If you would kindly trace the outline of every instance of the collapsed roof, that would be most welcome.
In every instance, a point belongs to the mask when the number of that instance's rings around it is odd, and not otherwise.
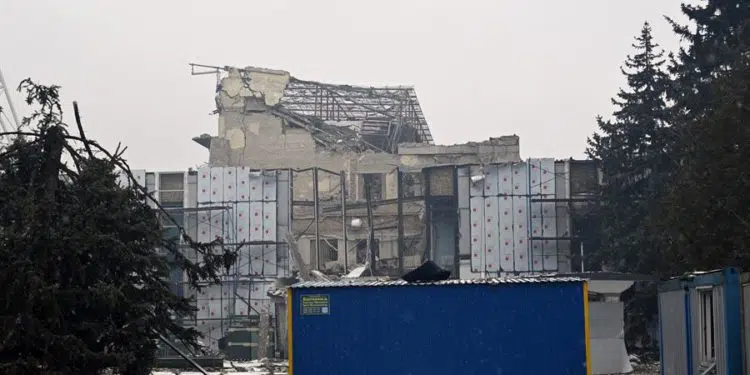
[[[253,91],[253,86],[266,83],[263,75],[286,75],[280,96],[270,101],[266,99],[267,110],[284,119],[289,125],[304,128],[310,131],[318,145],[334,149],[343,147],[348,149],[371,150],[394,153],[397,151],[397,145],[404,142],[433,144],[432,136],[413,87],[402,86],[390,87],[371,87],[331,84],[302,80],[291,76],[286,72],[250,67],[242,68],[220,67],[191,64],[194,74],[218,74],[222,71],[233,71],[239,73],[247,88]],[[206,70],[196,71],[197,68]]]

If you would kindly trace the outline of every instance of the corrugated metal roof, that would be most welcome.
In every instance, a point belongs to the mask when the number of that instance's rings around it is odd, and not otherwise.
[[[350,287],[388,287],[411,286],[437,286],[460,285],[490,285],[513,284],[544,283],[558,283],[581,282],[585,279],[574,277],[509,277],[507,278],[475,279],[469,280],[458,280],[454,279],[434,282],[414,283],[409,283],[403,280],[384,281],[362,280],[317,281],[302,282],[291,286],[292,289],[305,288],[327,288]]]

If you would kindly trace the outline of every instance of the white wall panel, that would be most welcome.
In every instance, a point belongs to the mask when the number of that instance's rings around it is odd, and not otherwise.
[[[512,172],[513,196],[524,196],[528,195],[528,186],[527,163],[513,163],[511,168]]]
[[[532,261],[531,270],[534,272],[540,272],[544,270],[544,253],[543,242],[545,241],[539,240],[531,240],[530,242],[531,248],[530,252]]]
[[[545,237],[558,237],[557,229],[556,206],[554,202],[547,203],[543,203],[542,216],[543,226],[542,235]],[[543,245],[544,263],[544,271],[553,271],[558,269],[558,241],[554,240],[544,240]]]
[[[250,257],[252,245],[245,245],[240,248],[238,255],[237,266],[239,274],[243,276],[247,276],[252,274],[250,269],[251,255]]]
[[[212,242],[211,231],[211,219],[209,211],[198,211],[197,216],[197,241],[203,243]]]
[[[478,166],[471,166],[469,174],[470,197],[483,196],[484,192],[484,181],[472,182],[471,177],[475,176],[479,176],[483,174],[482,169]]]
[[[265,171],[262,176],[263,184],[263,201],[276,201],[277,193],[277,171],[273,170],[274,171]]]
[[[223,238],[223,210],[210,210],[210,242],[220,238]]]
[[[262,202],[262,213],[263,241],[276,241],[276,225],[277,227],[276,218],[276,202]]]
[[[257,276],[262,275],[264,267],[263,261],[264,261],[263,257],[264,245],[251,245],[249,248],[249,274]]]
[[[210,167],[205,166],[198,169],[197,182],[197,200],[199,204],[205,204],[211,202],[211,178]]]
[[[263,179],[260,171],[250,171],[248,177],[250,189],[249,195],[251,201],[263,201]]]
[[[528,224],[527,207],[528,201],[527,197],[519,197],[513,197],[514,223],[514,270],[518,272],[525,272],[529,271],[529,251],[527,229]]]
[[[199,299],[201,300],[196,300],[198,310],[196,313],[196,317],[198,320],[202,319],[206,319],[210,318],[209,307],[208,300],[204,299]]]
[[[550,158],[546,158],[540,160],[541,168],[541,192],[545,197],[550,198],[554,198],[555,191],[555,168],[554,159]]]
[[[262,224],[263,230],[263,241],[273,242],[277,242],[276,202],[263,202],[263,220]],[[263,245],[263,275],[271,276],[277,274],[277,262],[276,245]],[[276,186],[275,180],[273,181],[271,185]],[[275,187],[273,192],[275,195]]]
[[[500,254],[499,250],[500,246],[500,239],[498,231],[498,197],[494,196],[485,198],[484,217],[484,238],[485,242],[484,251],[485,252],[484,256],[486,264],[486,272],[498,272],[500,269]]]
[[[250,203],[240,202],[235,205],[235,209],[236,241],[240,243],[249,241],[250,237]]]
[[[263,267],[262,274],[265,276],[276,276],[278,272],[277,259],[277,245],[263,245]]]
[[[535,272],[543,270],[543,262],[542,245],[541,241],[532,238],[542,236],[542,202],[532,202],[532,200],[542,198],[541,167],[541,159],[528,159],[529,205],[529,213],[530,219],[529,226],[530,236],[529,240],[531,263],[531,270]]]
[[[500,195],[509,195],[513,194],[512,175],[512,168],[510,163],[507,163],[498,165],[498,189]]]
[[[237,168],[237,200],[241,202],[249,201],[250,197],[249,169],[244,166]]]
[[[542,166],[541,159],[528,159],[527,163],[528,165],[528,175],[527,179],[528,183],[528,188],[531,195],[541,195],[541,168]]]
[[[250,294],[250,299],[257,300],[267,300],[271,298],[268,296],[268,292],[272,287],[274,282],[268,281],[257,281],[252,283]]]
[[[223,185],[224,189],[223,196],[223,201],[228,202],[237,202],[237,167],[223,167]]]
[[[237,228],[235,218],[236,214],[233,206],[229,209],[224,211],[223,218],[223,228],[222,232],[224,243],[230,244],[236,242],[236,230]]]
[[[235,297],[234,306],[234,315],[245,316],[249,314],[249,305],[248,307],[251,285],[243,283],[236,285],[236,294],[242,298]]]
[[[263,203],[259,201],[255,202],[250,202],[250,223],[249,221],[250,229],[250,241],[263,241]]]
[[[223,181],[223,169],[220,167],[210,167],[211,187],[211,192],[210,203],[219,203],[223,202],[223,188],[224,190]]]
[[[500,240],[499,244],[500,248],[500,264],[503,271],[514,271],[514,230],[512,197],[504,196],[499,198],[498,203],[499,231]],[[510,175],[510,171],[508,168],[508,176]]]
[[[498,196],[498,166],[493,164],[494,165],[485,165],[484,168],[484,195],[487,197]]]
[[[126,188],[130,187],[130,182],[129,178],[124,171],[120,171],[117,173],[116,180],[117,184],[122,188]]]
[[[485,268],[484,249],[484,206],[485,204],[483,196],[475,196],[470,198],[471,242],[471,271],[477,273],[484,272]]]
[[[142,187],[146,187],[146,171],[141,169],[137,169],[139,170],[131,170],[131,172],[133,176],[136,181],[136,183]]]

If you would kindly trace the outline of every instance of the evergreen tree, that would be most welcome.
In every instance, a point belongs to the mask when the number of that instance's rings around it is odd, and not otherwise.
[[[743,72],[747,65],[748,42],[750,38],[750,2],[739,0],[708,0],[696,5],[682,5],[682,11],[690,21],[691,25],[680,25],[670,19],[676,33],[689,43],[672,60],[670,71],[675,79],[669,94],[674,103],[674,128],[677,140],[671,155],[680,163],[670,188],[670,193],[662,203],[663,212],[652,224],[652,229],[668,240],[667,259],[673,260],[674,272],[708,269],[734,264],[748,264],[742,252],[737,252],[737,246],[744,246],[742,239],[745,216],[745,195],[743,191],[747,185],[743,175],[745,169],[743,157],[747,146],[744,129],[738,121],[743,117],[742,106],[748,105],[741,98]]]
[[[669,117],[669,110],[664,102],[669,79],[664,70],[664,53],[653,40],[650,24],[645,23],[633,47],[637,54],[628,57],[622,70],[627,79],[627,89],[621,89],[612,101],[616,108],[612,120],[597,119],[599,131],[588,140],[587,155],[598,162],[604,178],[598,215],[601,221],[601,235],[598,254],[592,254],[601,265],[620,271],[648,273],[655,273],[660,269],[659,244],[649,232],[646,223],[653,213],[654,204],[663,192],[663,177],[671,165],[666,150],[669,144],[667,129]]]
[[[748,188],[750,184],[750,127],[750,48],[741,41],[735,41],[737,50],[732,52],[737,58],[714,77],[704,98],[710,98],[705,108],[701,109],[702,115],[682,125],[684,130],[681,139],[681,167],[670,194],[664,202],[666,210],[661,222],[664,232],[672,234],[671,251],[680,258],[680,271],[715,269],[728,266],[750,267],[750,199]]]
[[[38,104],[40,109],[25,121],[34,130],[0,152],[0,283],[3,287],[0,308],[0,374],[100,374],[105,368],[129,375],[149,374],[160,335],[179,340],[192,349],[198,349],[198,331],[181,326],[179,319],[195,313],[192,301],[171,293],[168,277],[173,267],[183,268],[193,288],[202,280],[217,281],[219,271],[235,260],[235,251],[212,253],[213,244],[197,244],[183,233],[183,239],[202,257],[202,264],[195,264],[186,259],[174,242],[164,242],[159,213],[146,204],[147,195],[142,188],[121,188],[116,181],[116,170],[127,167],[118,154],[109,154],[96,143],[86,139],[79,124],[80,137],[71,135],[63,122],[57,87],[39,86],[27,81],[28,102]]]
[[[691,21],[685,26],[667,17],[676,34],[688,44],[673,55],[669,70],[675,80],[669,96],[675,101],[675,108],[681,116],[680,122],[686,122],[701,117],[712,102],[712,83],[714,79],[734,66],[740,57],[738,52],[743,41],[750,40],[750,30],[747,23],[750,18],[750,2],[743,0],[704,0],[697,4],[681,4],[682,13]]]

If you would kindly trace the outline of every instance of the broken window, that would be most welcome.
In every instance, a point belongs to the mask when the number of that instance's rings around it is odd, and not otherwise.
[[[700,340],[699,344],[700,348],[700,360],[702,365],[709,365],[715,361],[715,337],[714,328],[713,289],[708,289],[706,290],[699,290],[699,308]]]
[[[375,173],[366,173],[362,174],[363,188],[363,198],[367,199],[367,187],[370,191],[370,199],[374,201],[383,200],[383,181],[384,177],[383,174]]]
[[[318,239],[319,246],[318,248],[321,259],[321,263],[324,264],[327,262],[335,261],[339,261],[338,240],[334,239]],[[314,239],[313,241],[312,241],[314,246]]]
[[[357,241],[356,246],[356,255],[358,264],[364,264],[369,261],[368,252],[368,240],[364,239]],[[375,238],[372,248],[374,253],[376,257],[379,257],[379,240]]]
[[[418,197],[423,195],[423,176],[421,172],[404,172],[402,176],[402,183],[404,184],[403,191],[403,197]]]

